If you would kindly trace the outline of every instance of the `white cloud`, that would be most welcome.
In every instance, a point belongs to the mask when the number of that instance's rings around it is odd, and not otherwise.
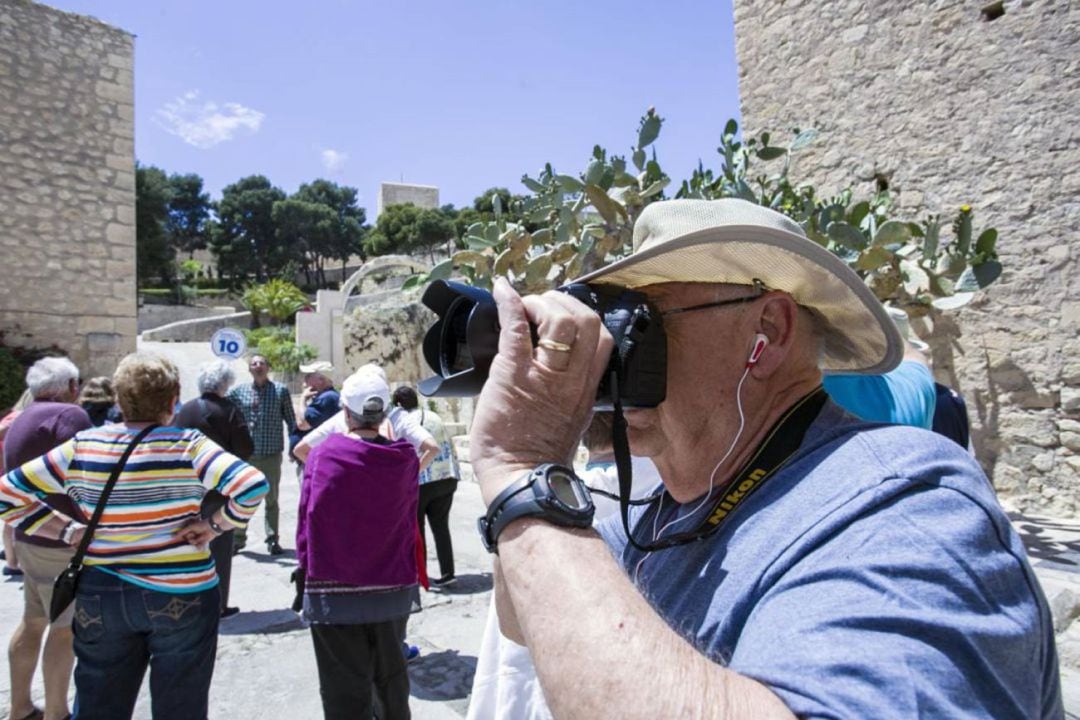
[[[341,170],[348,158],[348,154],[332,149],[323,149],[320,154],[322,163],[325,169],[331,173],[335,173]]]
[[[166,131],[181,138],[185,142],[203,150],[232,139],[239,132],[257,133],[265,116],[262,112],[246,107],[238,103],[225,103],[220,106],[212,101],[200,101],[198,91],[190,91],[168,103],[155,113],[155,120]]]

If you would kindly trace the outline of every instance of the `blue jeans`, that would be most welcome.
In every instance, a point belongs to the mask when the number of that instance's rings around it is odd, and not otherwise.
[[[220,607],[218,587],[198,593],[182,594],[147,590],[100,570],[85,568],[80,579],[72,625],[77,663],[74,674],[76,694],[73,718],[80,720],[113,720],[131,717],[144,674],[149,664],[152,715],[155,720],[198,720],[207,718],[209,689],[215,660]]]

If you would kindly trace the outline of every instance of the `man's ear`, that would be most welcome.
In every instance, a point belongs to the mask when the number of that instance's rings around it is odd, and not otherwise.
[[[793,348],[797,335],[796,331],[799,308],[793,299],[785,293],[776,292],[768,294],[761,303],[755,331],[767,337],[769,342],[751,370],[751,374],[758,379],[768,378],[784,365]]]

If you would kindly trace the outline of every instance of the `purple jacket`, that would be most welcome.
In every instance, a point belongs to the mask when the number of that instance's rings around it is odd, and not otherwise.
[[[417,546],[418,458],[412,445],[405,440],[374,442],[334,433],[313,450],[307,459],[299,507],[297,534],[297,554],[299,565],[310,579],[331,581],[364,588],[398,587],[418,583]]]
[[[72,438],[77,433],[93,426],[87,413],[80,405],[44,400],[35,400],[18,415],[8,430],[3,446],[3,470],[12,470],[43,455]],[[50,494],[45,501],[49,506],[69,517],[85,521],[82,513],[67,495]],[[68,546],[61,541],[29,536],[17,528],[16,536],[20,541],[41,547],[64,548]]]

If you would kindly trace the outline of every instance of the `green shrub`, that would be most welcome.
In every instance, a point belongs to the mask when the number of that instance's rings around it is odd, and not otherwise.
[[[265,356],[273,368],[279,371],[298,372],[300,364],[315,359],[318,353],[314,347],[306,343],[296,344],[295,339],[295,330],[289,326],[272,326],[245,331],[249,354],[259,354]]]
[[[297,312],[309,304],[309,298],[295,285],[282,279],[273,279],[262,285],[251,286],[244,292],[243,301],[246,307],[256,316],[261,312],[265,312],[278,324],[288,321]]]

